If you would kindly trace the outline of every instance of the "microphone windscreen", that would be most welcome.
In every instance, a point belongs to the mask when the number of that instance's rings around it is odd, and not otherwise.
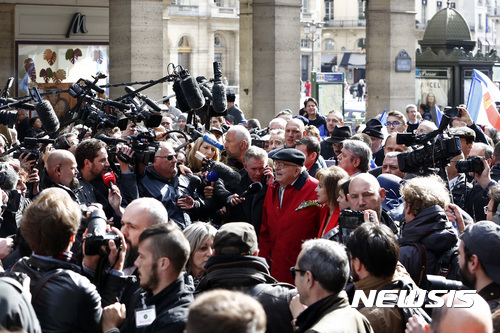
[[[58,119],[52,106],[49,101],[43,99],[43,101],[36,103],[36,111],[45,131],[50,134],[54,133],[58,131],[60,126],[59,119]]]
[[[206,176],[206,180],[210,182],[215,182],[219,179],[219,175],[215,171],[211,171],[209,172],[208,172]]]
[[[0,165],[0,188],[5,191],[8,191],[13,190],[16,188],[18,181],[18,174],[10,165],[3,163],[1,164]]]
[[[202,92],[204,97],[210,99],[208,100],[212,100],[213,96],[212,98],[212,94],[210,90],[211,89],[209,89],[204,85],[200,85],[200,88]]]
[[[187,101],[191,109],[196,110],[201,108],[205,104],[205,100],[203,94],[198,85],[195,79],[191,76],[185,76],[181,82],[181,86]]]
[[[220,162],[214,162],[212,169],[212,170],[216,172],[223,181],[228,184],[232,184],[236,185],[240,183],[241,181],[241,175],[230,167]]]
[[[214,83],[212,89],[213,103],[213,108],[216,113],[223,113],[227,108],[227,99],[224,85],[220,83]]]
[[[115,184],[116,182],[116,178],[114,173],[110,171],[108,172],[104,173],[102,177],[104,182],[106,186],[111,187],[111,185]]]
[[[173,85],[173,90],[176,96],[177,103],[177,107],[183,112],[187,112],[191,110],[191,108],[188,103],[186,99],[186,97],[183,91],[179,80],[175,80],[174,84]]]

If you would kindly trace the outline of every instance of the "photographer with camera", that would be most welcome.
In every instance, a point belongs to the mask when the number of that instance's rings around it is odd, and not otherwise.
[[[113,240],[107,243],[109,254],[108,260],[111,264],[112,268],[99,292],[96,287],[82,272],[81,268],[77,265],[75,256],[70,250],[75,239],[81,217],[81,210],[77,203],[69,196],[67,192],[59,188],[53,188],[42,191],[26,210],[21,221],[21,232],[33,251],[32,256],[24,258],[13,267],[12,271],[27,273],[31,280],[30,292],[33,296],[32,303],[43,331],[64,332],[99,332],[102,313],[102,306],[114,301],[125,281],[120,277],[125,255],[126,245],[119,230],[113,229],[120,239],[123,247],[121,253]],[[96,258],[86,258],[84,262],[88,263]]]
[[[492,180],[496,182],[500,180],[500,176],[497,172],[491,173],[491,167],[493,152],[492,147],[483,143],[474,142],[468,158],[467,160],[462,162],[462,166],[457,162],[457,170],[464,172],[469,172],[474,175],[475,179],[472,189],[466,194],[464,211],[465,210],[475,221],[486,220],[486,215],[483,208],[489,203],[488,193],[489,185]],[[483,173],[487,169],[488,175]],[[496,179],[491,176],[497,177]]]

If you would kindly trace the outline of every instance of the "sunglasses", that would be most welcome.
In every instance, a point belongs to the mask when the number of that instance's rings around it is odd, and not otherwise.
[[[156,156],[156,158],[165,158],[169,161],[171,161],[174,157],[175,159],[176,155],[169,155],[167,156]]]
[[[290,267],[290,273],[293,280],[295,280],[296,272],[304,273],[307,271],[305,270],[296,269],[295,267]]]

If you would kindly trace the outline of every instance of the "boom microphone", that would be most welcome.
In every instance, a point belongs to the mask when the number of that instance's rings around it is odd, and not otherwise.
[[[235,184],[235,185],[239,184],[241,180],[241,176],[239,173],[228,166],[222,163],[218,162],[214,162],[213,165],[212,170],[216,172],[223,181],[228,184]]]
[[[52,106],[47,100],[42,100],[38,91],[36,87],[33,87],[32,90],[36,100],[38,101],[35,105],[38,116],[39,117],[46,132],[50,134],[54,133],[58,131],[60,126],[59,119],[58,119]]]
[[[183,112],[187,112],[191,110],[191,108],[189,105],[181,86],[180,80],[175,80],[173,85],[173,89],[176,97],[177,103],[177,107]]]
[[[115,145],[118,143],[127,143],[127,140],[122,139],[118,138],[114,138],[107,136],[103,134],[101,134],[96,137],[96,138],[104,142],[109,145]]]
[[[156,102],[144,95],[139,92],[136,92],[134,88],[130,86],[126,86],[125,89],[127,93],[133,93],[142,100],[151,108],[156,111],[161,112],[161,108],[160,107]]]
[[[216,113],[222,113],[226,111],[227,107],[227,98],[225,88],[220,79],[221,75],[222,75],[221,70],[221,62],[214,62],[213,65],[215,77],[214,83],[212,87],[212,92],[213,108]]]
[[[189,72],[186,68],[180,72],[181,81],[180,84],[190,108],[191,109],[195,110],[199,109],[203,107],[205,103],[205,98],[204,100],[203,94],[196,81],[189,73]]]
[[[17,185],[18,181],[18,174],[10,165],[3,163],[1,164],[0,165],[0,188],[5,191],[9,191],[15,189]]]
[[[19,104],[15,104],[13,103],[18,103],[21,101],[11,98],[0,98],[0,104],[6,105],[11,104],[17,105],[15,106],[22,109],[33,110],[35,110],[35,105],[30,104],[26,103]]]
[[[251,184],[250,184],[247,190],[246,190],[239,196],[241,197],[245,197],[252,194],[255,194],[260,191],[263,187],[263,186],[260,182],[256,182]]]
[[[87,87],[91,88],[92,89],[97,92],[97,93],[102,94],[104,93],[104,89],[96,85],[92,82],[88,80],[84,79],[83,80],[83,81]]]

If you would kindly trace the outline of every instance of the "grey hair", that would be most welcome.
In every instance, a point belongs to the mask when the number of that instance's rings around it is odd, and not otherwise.
[[[408,104],[405,108],[405,109],[407,113],[409,109],[412,108],[413,108],[418,111],[418,109],[416,105],[414,104]]]
[[[236,138],[236,140],[240,141],[244,141],[247,143],[247,147],[251,147],[251,140],[252,142],[251,136],[248,130],[242,125],[235,125],[230,128],[228,132],[235,132]]]
[[[363,172],[367,172],[369,168],[369,164],[372,157],[372,153],[370,147],[365,143],[361,141],[357,140],[350,140],[348,139],[343,141],[343,148],[349,150],[354,157],[360,159],[359,169]]]
[[[263,160],[265,161],[265,165],[267,165],[267,161],[268,157],[267,152],[261,148],[254,146],[250,146],[246,152],[245,153],[245,162],[247,165],[250,158],[254,158],[259,160]]]
[[[195,222],[188,226],[183,232],[188,241],[190,245],[190,253],[191,255],[195,253],[209,237],[215,237],[217,230],[211,224],[203,222]],[[186,268],[189,273],[190,271],[190,264],[189,259]]]
[[[302,254],[297,264],[301,270],[307,270],[311,272],[315,280],[326,290],[330,292],[337,293],[344,289],[348,279],[350,270],[348,257],[344,245],[336,242],[324,239],[314,239],[305,241],[302,245]]]

